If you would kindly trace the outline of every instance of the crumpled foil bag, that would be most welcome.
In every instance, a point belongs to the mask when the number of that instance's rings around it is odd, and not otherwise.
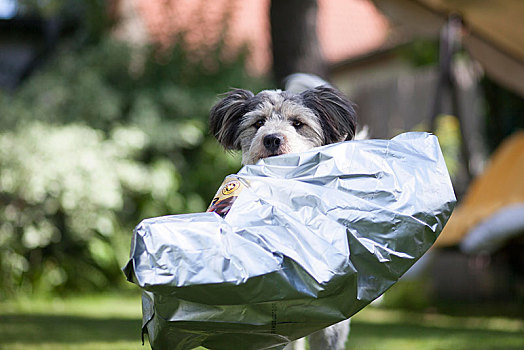
[[[351,141],[320,147],[307,152],[267,158],[254,165],[245,166],[228,181],[237,181],[243,187],[225,216],[211,212],[166,216],[143,220],[134,231],[129,262],[124,269],[127,278],[142,288],[143,332],[147,333],[153,349],[191,349],[201,346],[211,349],[281,349],[289,342],[352,316],[391,287],[433,244],[449,217],[456,201],[448,172],[436,137],[426,133],[406,133],[389,140]]]

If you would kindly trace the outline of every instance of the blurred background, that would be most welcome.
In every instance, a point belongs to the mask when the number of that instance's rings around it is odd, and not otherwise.
[[[389,138],[406,131],[429,131],[438,134],[459,202],[452,218],[431,252],[381,299],[382,306],[422,310],[452,310],[457,304],[479,314],[502,314],[523,319],[524,307],[524,2],[517,0],[496,1],[422,0],[35,0],[0,0],[0,302],[23,297],[57,297],[104,292],[136,293],[136,287],[126,282],[121,270],[128,257],[133,227],[146,217],[203,211],[225,176],[239,171],[240,155],[223,151],[207,131],[207,116],[218,95],[233,87],[258,90],[279,87],[283,77],[297,71],[318,74],[333,83],[358,105],[359,124],[368,128],[370,138]]]

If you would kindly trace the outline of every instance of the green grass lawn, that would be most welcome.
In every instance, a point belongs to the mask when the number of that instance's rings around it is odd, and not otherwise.
[[[149,350],[150,346],[142,346],[140,334],[141,322],[141,315],[140,296],[130,297],[99,296],[95,297],[85,297],[62,300],[20,300],[0,304],[0,349],[19,350],[37,349],[42,350],[47,349],[60,350],[64,349],[95,350],[114,349],[112,350],[136,349]]]
[[[72,349],[116,350],[133,349],[150,350],[149,344],[142,345],[140,337],[141,315],[139,296],[98,296],[73,298],[62,300],[22,300],[0,303],[0,349],[19,350],[33,349],[38,350],[51,349],[55,350]],[[390,350],[429,349],[524,349],[524,320],[492,317],[456,317],[433,314],[386,310],[370,307],[353,317],[351,333],[347,349],[386,349]]]

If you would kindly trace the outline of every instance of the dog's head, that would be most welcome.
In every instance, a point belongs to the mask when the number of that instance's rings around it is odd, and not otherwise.
[[[242,151],[242,164],[254,164],[261,158],[288,153],[300,152],[319,146],[351,139],[355,136],[356,116],[353,104],[336,89],[326,86],[320,86],[297,94],[285,91],[275,90],[266,90],[255,95],[250,91],[238,89],[231,91],[213,107],[210,113],[210,129],[217,139],[226,149]]]

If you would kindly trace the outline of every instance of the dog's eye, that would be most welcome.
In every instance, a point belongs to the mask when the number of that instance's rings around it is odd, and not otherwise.
[[[297,120],[293,120],[295,121],[292,121],[292,126],[296,128],[297,129],[303,126],[304,125],[301,121]]]
[[[254,127],[258,129],[258,128],[262,127],[265,123],[265,121],[266,120],[262,119],[257,121],[253,124]]]

